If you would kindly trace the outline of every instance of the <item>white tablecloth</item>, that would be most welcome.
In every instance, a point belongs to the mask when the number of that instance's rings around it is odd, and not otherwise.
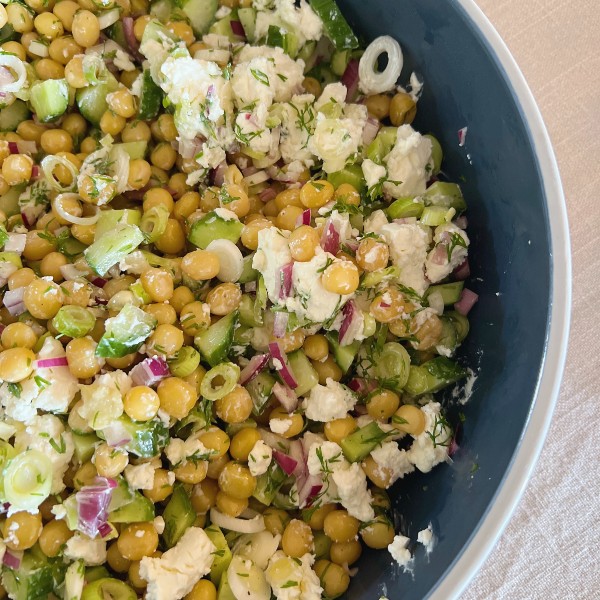
[[[573,310],[569,352],[563,385],[550,433],[532,479],[509,525],[489,559],[463,596],[461,600],[500,599],[588,600],[600,598],[600,208],[600,0],[478,0],[479,5],[491,20],[509,47],[525,75],[541,109],[557,154],[567,200],[573,253]]]

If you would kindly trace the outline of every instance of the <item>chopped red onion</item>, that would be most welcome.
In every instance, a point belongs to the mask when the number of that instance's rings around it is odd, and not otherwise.
[[[42,172],[39,165],[33,165],[32,168],[32,179],[38,179],[40,176]]]
[[[99,534],[101,525],[107,524],[108,516],[108,508],[112,497],[113,491],[117,484],[115,480],[102,477],[97,477],[93,485],[82,487],[75,495],[77,505],[78,519],[78,530],[92,538]]]
[[[359,61],[356,59],[351,59],[348,64],[341,79],[341,82],[347,89],[346,101],[348,102],[353,100],[358,91],[359,75]]]
[[[300,483],[304,481],[308,473],[307,459],[307,455],[304,450],[303,443],[299,440],[292,440],[290,443],[288,453],[297,463],[296,469],[294,470],[293,474],[296,478],[300,488]]]
[[[470,311],[478,300],[479,295],[465,287],[462,291],[459,301],[454,304],[454,307],[457,312],[466,317]]]
[[[26,234],[18,233],[14,233],[10,232],[12,233],[8,233],[8,238],[4,246],[4,250],[17,253],[17,254],[21,255],[25,248],[26,240]]]
[[[468,129],[466,126],[462,128],[456,133],[458,133],[459,147],[463,147],[465,145],[466,141],[466,137]]]
[[[241,22],[236,20],[231,20],[230,22],[231,30],[233,34],[244,39],[246,39],[246,34],[243,26]]]
[[[197,155],[200,151],[204,142],[204,139],[200,137],[197,137],[191,140],[183,138],[179,140],[177,149],[179,153],[183,159],[188,159],[192,158]]]
[[[453,275],[455,279],[459,281],[463,281],[467,279],[470,275],[470,266],[468,258],[467,258],[453,271]]]
[[[8,142],[9,152],[12,154],[35,154],[37,151],[37,144],[33,141],[28,141],[22,140],[18,142]]]
[[[362,404],[356,404],[353,410],[354,413],[358,416],[364,415],[368,414],[368,410],[366,405]]]
[[[227,168],[227,164],[226,161],[222,161],[212,172],[212,181],[214,186],[220,187],[223,185],[225,172]]]
[[[241,372],[239,381],[240,385],[245,385],[254,379],[267,365],[270,359],[270,355],[267,353],[263,354],[258,354],[253,356],[246,367]]]
[[[66,356],[62,356],[60,357],[52,357],[43,359],[39,359],[35,361],[34,366],[36,369],[45,368],[68,367],[68,362]]]
[[[289,319],[289,313],[282,311],[276,311],[275,314],[273,326],[273,333],[274,337],[278,338],[283,338],[287,331],[287,327]]]
[[[362,378],[353,378],[348,382],[348,387],[355,392],[360,396],[366,396],[377,388],[377,382],[374,380],[370,380]]]
[[[252,293],[256,292],[257,288],[257,282],[255,281],[251,281],[244,284],[244,291],[247,293]]]
[[[254,174],[258,172],[257,168],[252,165],[242,169],[241,171],[244,177],[247,177]]]
[[[170,371],[166,360],[160,356],[154,356],[145,359],[132,368],[129,375],[135,385],[139,385],[151,387],[157,384],[165,378],[170,376]]]
[[[290,388],[295,389],[298,385],[287,359],[287,356],[279,342],[270,342],[269,347],[274,367],[278,372],[283,380]]]
[[[467,229],[468,223],[467,217],[464,215],[460,215],[462,216],[457,217],[454,222],[456,226],[463,230]]]
[[[323,483],[320,477],[315,475],[309,475],[303,485],[298,491],[299,507],[302,508],[311,507],[312,502],[321,491]]]
[[[134,22],[133,18],[128,16],[129,17],[123,17],[123,31],[126,43],[129,51],[135,59],[135,60],[141,64],[145,59],[143,55],[139,51],[139,43],[134,33]]]
[[[277,192],[271,187],[266,188],[260,192],[259,196],[260,200],[264,203],[266,203],[273,199],[277,196]]]
[[[346,303],[342,309],[343,320],[339,330],[339,342],[342,347],[350,344],[354,341],[355,334],[353,325],[355,325],[357,320],[361,317],[360,313],[353,299]]]
[[[379,121],[372,117],[368,117],[363,130],[363,134],[362,139],[364,147],[365,146],[369,145],[376,137],[381,125]]]
[[[3,560],[3,564],[9,568],[17,571],[20,567],[23,556],[23,551],[17,551],[11,550],[7,548],[4,554]]]
[[[298,404],[298,398],[294,392],[294,391],[284,384],[278,382],[277,381],[273,387],[272,392],[275,396],[282,406],[288,413],[292,413],[297,408]]]
[[[107,280],[104,279],[99,277],[95,277],[95,278],[91,280],[91,283],[96,286],[100,288],[102,288],[106,285],[107,281]]]
[[[120,421],[115,420],[108,426],[101,430],[107,444],[112,447],[122,447],[129,443],[132,439],[131,434]]]
[[[324,228],[323,233],[321,237],[320,244],[324,251],[335,255],[338,253],[340,244],[340,237],[331,220],[328,220]]]
[[[273,457],[277,463],[286,474],[287,475],[291,475],[295,470],[297,466],[297,461],[291,457],[284,453],[278,450],[273,450]]]
[[[280,300],[285,300],[290,296],[292,285],[293,262],[290,262],[280,268],[279,276],[278,280],[279,286],[279,291],[278,295]]]
[[[25,287],[20,287],[13,290],[6,291],[3,300],[4,305],[8,311],[13,316],[18,316],[27,311],[23,300],[24,296]]]
[[[104,522],[106,523],[101,523],[98,528],[99,535],[103,538],[105,538],[112,533],[113,530],[111,526],[108,522]]]
[[[303,213],[297,218],[296,223],[296,227],[299,227],[303,225],[310,225],[311,219],[311,209],[307,209],[303,211]]]
[[[431,263],[438,265],[444,265],[448,263],[448,256],[447,247],[445,243],[441,243],[437,245],[431,254]]]

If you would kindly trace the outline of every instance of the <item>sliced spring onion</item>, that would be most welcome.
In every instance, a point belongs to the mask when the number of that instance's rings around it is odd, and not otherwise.
[[[12,82],[8,82],[0,81],[0,92],[4,93],[20,91],[26,81],[27,75],[25,64],[18,57],[13,54],[4,54],[0,54],[0,66],[6,67],[16,74],[16,79]]]
[[[82,225],[92,225],[96,223],[100,216],[100,209],[96,206],[94,207],[95,213],[89,217],[80,217],[67,212],[63,207],[63,201],[69,197],[79,199],[79,195],[71,192],[59,194],[52,203],[53,208],[60,217],[73,224]]]
[[[220,267],[217,277],[220,281],[227,282],[237,282],[241,275],[244,267],[243,256],[236,244],[229,240],[225,239],[218,239],[209,243],[206,249],[218,255]]]
[[[402,70],[403,64],[403,54],[400,46],[396,40],[389,36],[380,36],[371,42],[360,59],[359,68],[359,86],[362,91],[367,94],[376,94],[389,91],[394,88]],[[381,72],[377,70],[377,64],[379,57],[384,54],[387,54],[387,67]]]
[[[48,57],[49,53],[48,46],[40,41],[35,40],[30,43],[28,50],[29,53],[33,54],[42,58]]]
[[[404,347],[400,344],[396,342],[388,342],[383,347],[382,351],[377,358],[376,372],[379,378],[392,381],[395,389],[403,389],[408,379],[410,364],[410,356]]]
[[[120,17],[120,8],[115,8],[101,13],[97,16],[98,20],[99,28],[102,30],[112,25],[118,21]]]
[[[200,353],[191,346],[183,346],[177,353],[175,357],[168,360],[168,364],[172,375],[183,378],[191,374],[198,366],[200,362]]]
[[[73,305],[66,305],[60,308],[58,312],[52,320],[53,327],[61,334],[73,338],[81,338],[88,334],[94,327],[96,320],[89,310],[81,306]]]
[[[214,401],[222,398],[234,389],[238,381],[240,374],[240,370],[238,366],[230,362],[217,365],[207,372],[202,380],[200,387],[200,392],[203,397],[209,400]],[[222,383],[213,384],[217,380],[222,378]]]
[[[242,519],[229,516],[222,513],[217,509],[213,507],[210,511],[210,518],[212,523],[222,528],[230,531],[234,531],[242,533],[257,533],[265,530],[265,524],[262,515],[258,515],[252,519]]]
[[[143,214],[140,225],[140,229],[144,235],[145,239],[148,243],[154,243],[162,236],[166,229],[169,216],[169,210],[163,205],[155,205]]]
[[[86,80],[92,85],[98,85],[106,72],[106,66],[103,60],[99,55],[90,53],[85,55],[83,58],[82,63],[83,74]]]
[[[31,449],[20,454],[10,461],[4,471],[4,494],[6,501],[19,510],[34,510],[50,495],[53,473],[51,461],[46,455],[36,449]]]
[[[47,182],[51,188],[59,192],[72,192],[76,187],[77,179],[79,172],[73,163],[64,157],[53,155],[47,155],[41,162],[41,167]],[[68,170],[72,177],[72,181],[70,185],[64,186],[54,177],[53,173],[57,165],[61,165]]]
[[[234,555],[227,571],[227,580],[235,598],[246,598],[249,600],[270,600],[271,596],[271,588],[266,579],[264,571],[256,566],[251,559],[244,557]]]
[[[429,206],[424,208],[420,218],[422,224],[434,227],[450,222],[457,212],[454,208],[449,208],[442,206]]]

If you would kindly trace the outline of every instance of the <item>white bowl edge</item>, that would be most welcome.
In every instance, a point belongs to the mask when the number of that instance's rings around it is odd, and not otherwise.
[[[527,425],[508,471],[489,509],[461,555],[440,583],[429,596],[430,600],[444,600],[458,598],[485,562],[506,527],[524,492],[540,454],[551,423],[552,416],[558,395],[566,358],[571,308],[571,253],[566,206],[559,171],[549,136],[539,109],[523,75],[503,40],[474,0],[457,0],[460,5],[481,32],[494,52],[510,83],[526,118],[536,153],[547,200],[551,239],[552,273],[552,295],[544,363]]]

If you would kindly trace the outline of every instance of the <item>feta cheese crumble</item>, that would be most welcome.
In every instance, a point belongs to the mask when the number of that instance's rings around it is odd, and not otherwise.
[[[388,545],[388,550],[392,557],[397,563],[401,567],[405,570],[411,570],[410,568],[413,558],[408,546],[410,542],[410,538],[400,535],[396,535],[392,543]]]
[[[354,407],[357,401],[355,394],[349,388],[327,377],[325,386],[318,384],[312,388],[308,397],[304,399],[302,406],[305,410],[305,416],[314,421],[327,422],[336,419],[344,418]]]
[[[259,439],[254,445],[248,456],[248,466],[252,475],[256,477],[263,474],[267,471],[272,460],[273,453],[272,448]]]

